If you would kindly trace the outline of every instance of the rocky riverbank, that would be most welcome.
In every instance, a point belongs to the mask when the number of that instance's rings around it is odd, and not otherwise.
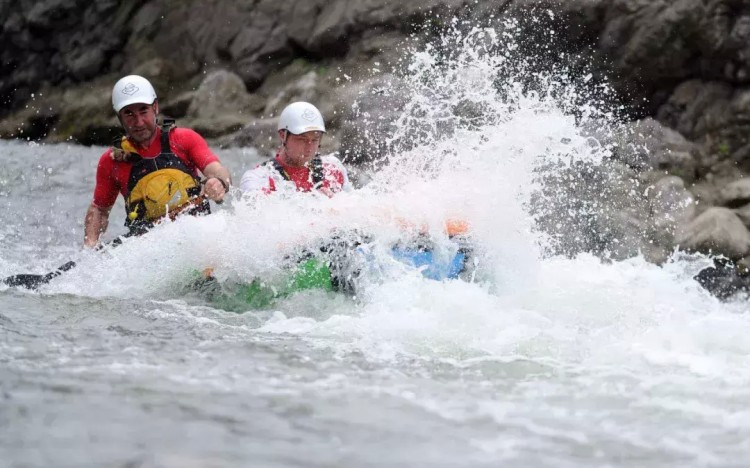
[[[408,43],[418,47],[439,37],[457,18],[502,29],[512,20],[521,38],[521,51],[542,67],[563,57],[571,73],[591,74],[595,82],[609,82],[625,119],[621,129],[600,139],[613,148],[613,158],[600,168],[578,168],[579,176],[598,183],[588,192],[560,182],[570,196],[559,202],[583,205],[606,194],[607,210],[590,219],[563,219],[553,209],[539,220],[550,232],[558,231],[556,250],[573,254],[586,249],[614,259],[641,253],[654,262],[664,262],[676,247],[723,254],[742,265],[750,263],[750,121],[750,2],[743,0],[513,0],[502,1],[436,0],[401,2],[386,0],[322,0],[174,1],[164,0],[114,1],[45,0],[0,5],[2,70],[0,74],[0,137],[106,144],[119,130],[109,102],[112,83],[126,72],[150,77],[159,91],[162,111],[208,136],[216,146],[249,145],[268,149],[273,143],[274,116],[289,101],[301,99],[319,104],[332,130],[326,150],[340,150],[352,164],[375,158],[383,148],[361,138],[361,128],[379,121],[378,131],[386,134],[399,110],[398,92],[385,97],[375,91],[398,88],[399,52]]]

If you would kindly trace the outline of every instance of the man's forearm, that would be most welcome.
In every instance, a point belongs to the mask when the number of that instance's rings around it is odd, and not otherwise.
[[[87,211],[84,223],[84,245],[91,248],[97,244],[101,234],[106,231],[108,224],[108,220],[110,209],[104,209],[92,204]]]

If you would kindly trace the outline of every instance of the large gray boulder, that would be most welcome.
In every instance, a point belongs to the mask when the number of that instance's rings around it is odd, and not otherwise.
[[[675,238],[696,216],[696,200],[692,193],[686,189],[684,181],[680,177],[674,176],[668,176],[659,180],[647,189],[652,229],[651,236],[659,246],[663,246],[670,250],[675,246]]]
[[[346,161],[351,163],[376,162],[384,158],[392,151],[408,149],[405,141],[395,139],[398,126],[398,120],[410,98],[408,90],[401,79],[394,75],[383,75],[346,88],[347,99],[354,103],[344,113],[343,120],[347,123],[342,127],[341,144],[341,151]]]
[[[691,182],[696,178],[696,172],[700,157],[700,149],[698,145],[689,141],[678,132],[649,117],[626,124],[617,131],[617,143],[613,149],[613,155],[633,168],[641,171],[646,170],[665,171],[670,174],[678,176],[684,180]]]
[[[0,62],[3,66],[0,70],[0,116],[6,115],[17,109],[45,86],[69,86],[73,83],[88,81],[116,66],[120,52],[131,33],[130,21],[142,2],[107,0],[92,2],[80,0],[20,0],[0,2]]]
[[[745,225],[746,227],[750,228],[750,204],[748,204],[733,210]]]
[[[231,71],[220,69],[209,73],[194,93],[193,98],[188,109],[188,114],[195,117],[210,118],[225,113],[239,113],[253,111],[252,101],[241,78]]]
[[[660,107],[656,117],[662,122],[682,132],[688,137],[699,142],[703,142],[710,157],[704,159],[700,165],[710,167],[726,161],[730,161],[746,171],[750,171],[750,145],[746,137],[750,132],[750,89],[738,88],[727,82],[691,80],[678,86],[665,104]]]
[[[714,207],[707,210],[701,214],[685,227],[683,232],[679,233],[677,241],[681,248],[690,251],[696,251],[705,253],[722,254],[734,260],[738,260],[746,256],[750,250],[750,233],[741,220],[733,211],[727,208]]]
[[[656,116],[658,120],[694,140],[716,131],[725,123],[723,116],[725,109],[729,108],[734,89],[729,83],[718,81],[705,82],[701,80],[693,79],[684,82],[677,87],[664,105],[659,108]]]
[[[539,228],[548,235],[550,253],[573,256],[583,252],[592,253],[614,260],[630,258],[641,254],[650,261],[659,262],[665,260],[673,245],[669,232],[655,234],[650,211],[663,212],[676,205],[684,194],[679,194],[679,186],[672,187],[665,183],[665,194],[658,196],[652,187],[649,191],[638,182],[635,171],[619,161],[608,161],[603,164],[594,166],[578,162],[570,167],[550,167],[539,174],[540,190],[532,196],[530,208]],[[665,231],[670,225],[666,221],[662,221],[659,227]],[[653,195],[650,201],[648,197],[650,191]]]
[[[604,29],[600,35],[596,55],[604,63],[611,61],[616,86],[636,103],[640,100],[651,113],[669,96],[675,83],[696,79],[726,82],[735,85],[744,85],[750,81],[750,3],[743,1],[712,0],[613,0],[607,9]]]
[[[186,115],[180,125],[191,127],[204,136],[210,138],[215,137],[236,131],[245,126],[250,119],[263,105],[263,101],[252,95],[248,94],[243,81],[237,74],[227,70],[220,69],[209,73],[195,92],[188,93],[189,101],[186,111]]]
[[[746,226],[750,226],[750,179],[744,178],[732,182],[728,184],[719,191],[719,197],[718,202],[723,206],[734,209],[734,211]]]
[[[750,202],[750,179],[743,178],[732,182],[728,184],[720,190],[720,197],[719,201],[721,205],[731,208],[737,208],[746,205]]]

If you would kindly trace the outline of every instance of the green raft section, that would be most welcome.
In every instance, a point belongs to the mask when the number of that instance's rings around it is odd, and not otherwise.
[[[256,279],[249,283],[221,284],[213,277],[206,277],[197,272],[193,274],[200,277],[192,283],[191,289],[207,299],[215,307],[232,311],[244,311],[250,308],[260,309],[269,307],[278,299],[287,297],[298,292],[311,289],[327,291],[333,291],[332,273],[326,262],[312,258],[298,263],[293,270],[285,277],[272,282],[268,282]]]
[[[290,276],[281,282],[273,285],[265,283],[257,279],[248,284],[239,285],[232,298],[254,308],[262,308],[271,305],[275,299],[282,298],[301,291],[311,289],[318,289],[328,291],[333,291],[331,271],[326,264],[316,259],[309,259],[298,264]]]

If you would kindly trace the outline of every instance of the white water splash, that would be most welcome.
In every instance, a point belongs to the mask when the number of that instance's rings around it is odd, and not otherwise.
[[[290,299],[276,305],[282,313],[261,327],[262,332],[304,335],[336,349],[372,353],[373,357],[419,356],[453,360],[474,359],[491,356],[496,359],[527,359],[562,367],[665,365],[684,367],[696,372],[727,368],[735,355],[729,348],[712,357],[697,343],[712,340],[700,323],[746,329],[750,322],[703,292],[688,274],[690,266],[678,260],[663,269],[638,259],[608,265],[586,255],[573,259],[543,258],[544,235],[534,230],[534,220],[527,209],[531,193],[538,188],[537,168],[550,163],[598,162],[610,153],[583,129],[593,122],[606,124],[608,116],[591,103],[575,117],[567,111],[566,103],[581,90],[564,88],[564,80],[553,75],[537,77],[548,85],[548,95],[529,92],[510,76],[498,82],[498,71],[510,57],[492,52],[503,49],[492,31],[475,29],[453,46],[454,61],[438,66],[433,49],[409,55],[409,74],[402,78],[414,96],[407,104],[392,141],[406,141],[411,131],[422,131],[419,144],[388,156],[367,187],[332,198],[303,194],[235,200],[232,207],[206,218],[182,218],[110,252],[108,259],[94,258],[49,290],[79,294],[159,297],[188,271],[213,266],[219,278],[272,277],[283,273],[285,257],[297,247],[339,232],[365,232],[376,238],[384,259],[387,245],[419,229],[428,231],[438,247],[450,244],[442,228],[445,219],[458,218],[469,223],[481,273],[476,283],[430,281],[404,270],[361,288],[356,302],[333,305],[326,295],[311,296],[318,309],[329,306],[341,312],[323,320],[295,312],[300,304]],[[455,110],[460,103],[482,111],[470,121]]]

